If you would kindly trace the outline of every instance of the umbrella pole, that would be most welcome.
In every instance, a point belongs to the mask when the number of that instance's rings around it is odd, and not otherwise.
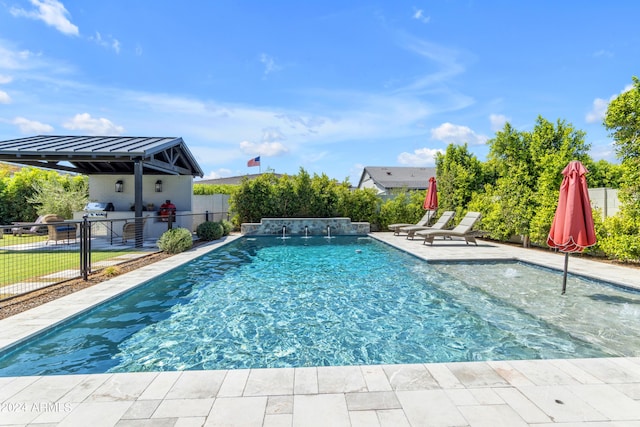
[[[565,252],[564,268],[563,279],[562,290],[561,294],[564,295],[566,291],[566,287],[567,275],[568,265],[569,253],[567,252]]]

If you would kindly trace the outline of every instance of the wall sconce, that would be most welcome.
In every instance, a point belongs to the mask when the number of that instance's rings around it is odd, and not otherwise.
[[[155,192],[159,193],[162,192],[162,182],[161,180],[157,180],[155,183]]]
[[[123,193],[123,181],[121,180],[117,180],[115,184],[115,192],[121,193],[122,191]]]

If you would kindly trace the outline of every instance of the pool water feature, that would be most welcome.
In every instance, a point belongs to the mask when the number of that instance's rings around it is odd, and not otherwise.
[[[97,308],[0,355],[0,376],[42,375],[121,372],[376,364],[583,357],[636,356],[639,348],[640,295],[571,276],[568,296],[559,296],[561,273],[514,262],[431,264],[368,237],[333,236],[330,240],[318,236],[309,238],[293,237],[286,240],[272,237],[246,238],[237,240]]]

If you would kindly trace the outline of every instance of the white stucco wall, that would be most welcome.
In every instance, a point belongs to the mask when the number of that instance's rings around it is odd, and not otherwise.
[[[143,201],[145,205],[151,203],[155,204],[155,211],[168,198],[176,205],[177,211],[191,211],[192,206],[193,180],[192,176],[155,175],[143,175]],[[130,211],[130,207],[134,204],[134,175],[90,175],[89,180],[89,197],[90,201],[113,203],[116,211]],[[115,192],[115,183],[119,180],[123,181],[124,189],[122,193]],[[157,180],[161,180],[163,189],[160,193],[155,193],[155,184]]]

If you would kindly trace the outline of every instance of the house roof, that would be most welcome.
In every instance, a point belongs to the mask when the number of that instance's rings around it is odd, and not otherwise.
[[[194,181],[194,184],[201,184],[230,185],[236,185],[241,184],[243,179],[253,180],[264,174],[247,174],[238,176],[228,177],[213,179],[206,179],[202,180]],[[272,173],[276,178],[280,178],[283,174]]]
[[[183,140],[178,137],[136,137],[114,136],[62,136],[41,135],[31,137],[0,141],[0,161],[15,163],[90,175],[105,174],[133,174],[135,161],[141,161],[144,172],[158,174],[203,176],[203,172]]]
[[[427,189],[429,177],[436,177],[436,168],[432,167],[382,167],[366,166],[363,171],[358,187],[361,186],[365,177],[369,176],[377,185],[386,189],[399,188],[416,189],[420,190]]]

